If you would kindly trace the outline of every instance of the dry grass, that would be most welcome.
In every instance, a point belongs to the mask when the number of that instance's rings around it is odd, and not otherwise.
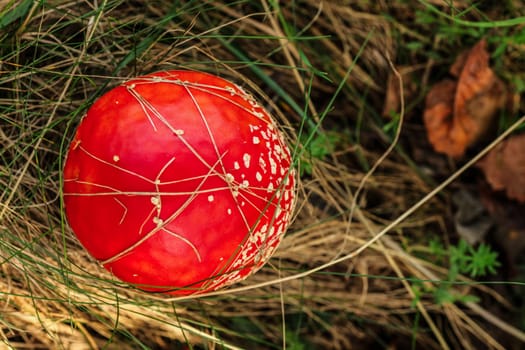
[[[372,4],[358,1],[303,1],[297,4],[264,0],[259,2],[181,1],[173,8],[165,1],[138,2],[86,0],[79,1],[3,1],[14,8],[30,3],[25,14],[0,30],[0,189],[0,345],[19,349],[178,348],[178,343],[201,348],[275,348],[301,346],[323,349],[348,349],[382,345],[389,348],[479,348],[502,349],[510,343],[524,341],[524,333],[473,303],[437,304],[430,293],[415,297],[414,280],[431,288],[447,277],[447,269],[410,253],[410,246],[427,243],[426,234],[451,235],[446,223],[447,200],[434,195],[401,222],[395,221],[433,189],[418,167],[404,161],[402,155],[392,149],[395,139],[377,129],[372,121],[380,112],[386,81],[398,56],[400,43],[411,39],[431,47],[442,47],[412,22],[415,9],[424,10],[425,6],[379,1]],[[61,171],[64,151],[83,112],[102,92],[126,78],[151,71],[175,68],[206,70],[241,83],[256,92],[282,124],[292,147],[298,146],[300,123],[319,127],[320,132],[349,128],[351,134],[341,133],[336,150],[324,159],[297,158],[312,165],[312,173],[302,177],[294,223],[269,265],[234,289],[196,299],[177,299],[137,291],[116,280],[93,260],[74,238],[63,217],[60,196]],[[450,287],[456,294],[477,294],[507,310],[513,306],[493,289],[466,279],[464,284]],[[416,51],[423,86],[436,61]],[[360,117],[367,127],[355,132]],[[386,227],[381,240],[373,238]],[[456,8],[468,8],[462,0]]]

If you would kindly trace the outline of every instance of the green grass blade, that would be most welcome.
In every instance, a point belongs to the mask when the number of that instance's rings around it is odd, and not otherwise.
[[[0,31],[6,27],[17,20],[25,17],[28,13],[34,0],[25,0],[14,8],[11,9],[6,12],[2,11],[0,14]]]

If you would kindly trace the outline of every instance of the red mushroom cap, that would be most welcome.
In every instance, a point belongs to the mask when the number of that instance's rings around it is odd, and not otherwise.
[[[289,149],[271,117],[251,96],[234,84],[216,76],[200,72],[171,70],[139,77],[126,82],[106,93],[92,105],[82,120],[71,143],[65,162],[63,191],[66,214],[69,224],[84,247],[110,271],[119,278],[144,290],[165,292],[180,295],[210,291],[243,279],[263,266],[277,248],[289,223],[295,200],[295,176]]]

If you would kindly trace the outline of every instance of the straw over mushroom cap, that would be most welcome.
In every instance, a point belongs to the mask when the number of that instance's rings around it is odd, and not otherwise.
[[[248,94],[239,87],[221,78],[200,72],[182,71],[165,71],[133,79],[111,90],[94,103],[83,119],[70,146],[64,170],[64,198],[68,220],[77,237],[90,253],[119,278],[145,289],[181,294],[209,291],[242,279],[262,267],[276,249],[289,223],[294,205],[295,174],[291,164],[291,155],[282,135],[267,112]]]

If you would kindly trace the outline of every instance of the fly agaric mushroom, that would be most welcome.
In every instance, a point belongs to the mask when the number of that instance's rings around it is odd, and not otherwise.
[[[277,248],[290,221],[295,199],[295,178],[290,152],[270,115],[248,94],[238,86],[221,78],[201,72],[171,70],[132,79],[109,91],[92,105],[82,120],[70,145],[65,162],[63,191],[66,215],[71,228],[87,251],[115,276],[144,290],[183,295],[212,291],[245,278],[263,266]]]

